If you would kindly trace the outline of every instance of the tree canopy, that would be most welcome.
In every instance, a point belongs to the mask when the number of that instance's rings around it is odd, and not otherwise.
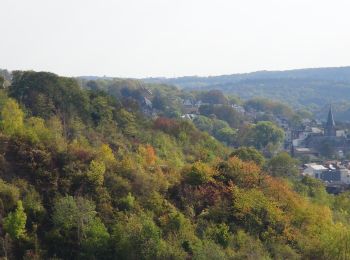
[[[12,86],[0,90],[0,218],[2,226],[0,234],[0,257],[11,259],[266,259],[347,259],[349,255],[350,224],[349,220],[350,200],[347,193],[337,197],[329,195],[321,182],[307,177],[301,178],[297,174],[297,162],[286,153],[271,153],[271,159],[264,158],[261,152],[279,145],[283,139],[283,131],[270,122],[258,122],[253,125],[239,125],[238,131],[225,115],[234,115],[228,105],[211,105],[215,115],[201,115],[192,121],[177,117],[170,112],[181,111],[179,104],[188,95],[174,87],[151,86],[149,91],[140,82],[115,79],[110,82],[99,81],[95,84],[90,81],[87,87],[82,82],[48,73],[14,72]],[[152,91],[159,89],[157,117],[145,110],[136,99],[141,95],[153,96]],[[248,147],[231,147],[238,145],[240,140]],[[163,93],[173,93],[175,97],[171,98]],[[189,93],[195,99],[197,93]],[[163,100],[167,107],[163,112]]]

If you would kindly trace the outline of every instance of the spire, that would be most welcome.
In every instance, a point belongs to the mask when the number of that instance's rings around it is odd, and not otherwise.
[[[327,121],[325,128],[325,135],[330,137],[335,136],[336,136],[336,132],[334,119],[332,109],[332,107],[331,104],[329,109]]]
[[[335,127],[334,116],[333,118],[332,106],[330,105],[328,114],[327,125],[326,123],[327,127]]]

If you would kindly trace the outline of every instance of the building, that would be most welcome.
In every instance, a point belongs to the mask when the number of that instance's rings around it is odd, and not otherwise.
[[[334,137],[336,136],[336,132],[335,123],[334,119],[331,104],[329,110],[326,124],[324,130],[324,135],[328,137]]]
[[[332,108],[330,105],[329,109],[326,123],[324,125],[323,130],[318,127],[312,126],[305,127],[304,131],[299,131],[297,136],[292,142],[293,149],[300,148],[306,148],[312,151],[316,151],[322,156],[328,158],[336,157],[343,158],[346,154],[350,152],[350,141],[347,137],[346,132],[343,130],[336,129],[336,125],[334,119]],[[295,149],[291,153],[297,156],[299,154]]]
[[[315,178],[320,179],[321,176],[323,172],[324,172],[328,169],[322,165],[321,165],[314,163],[309,163],[311,164],[306,164],[304,165],[305,169],[303,171],[303,175],[306,175]]]
[[[305,164],[304,167],[302,174],[305,175],[321,180],[326,183],[333,183],[350,184],[350,170],[345,167],[346,166],[339,164],[341,163],[329,163],[324,165],[313,163],[309,163],[311,164]]]

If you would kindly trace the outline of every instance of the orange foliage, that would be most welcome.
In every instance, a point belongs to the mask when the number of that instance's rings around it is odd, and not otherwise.
[[[163,117],[159,117],[155,120],[154,124],[154,128],[157,129],[161,130],[169,134],[177,135],[179,131],[179,125],[177,121],[175,120]]]
[[[151,145],[147,144],[145,145],[140,145],[138,149],[139,151],[139,153],[142,158],[142,159],[147,166],[150,166],[155,164],[157,159],[156,152],[154,148]]]
[[[147,154],[146,161],[147,163],[152,165],[155,164],[156,160],[156,154],[155,150],[151,145],[147,144],[145,148],[146,148],[146,156]]]
[[[225,182],[231,181],[235,184],[241,187],[246,188],[251,188],[259,186],[262,177],[261,170],[255,163],[251,162],[244,162],[237,157],[230,157],[227,162],[223,162],[218,165],[217,170],[217,179],[224,179]]]

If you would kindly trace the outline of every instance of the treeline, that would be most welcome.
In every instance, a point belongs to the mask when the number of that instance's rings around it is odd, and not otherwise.
[[[156,118],[144,116],[136,99],[122,94],[113,96],[99,89],[82,89],[77,81],[48,73],[24,72],[13,72],[11,86],[0,91],[0,150],[0,224],[1,256],[10,259],[343,259],[349,258],[350,229],[349,222],[350,203],[349,194],[334,197],[327,194],[322,184],[315,180],[307,178],[300,180],[297,175],[297,162],[287,154],[282,153],[268,160],[256,149],[243,147],[232,150],[207,133],[201,131],[190,121],[164,115]],[[266,139],[275,137],[260,135],[259,129],[250,132],[252,144],[261,149],[270,143]],[[268,123],[264,122],[254,127],[268,130]],[[126,86],[131,93],[139,88]]]
[[[144,79],[145,82],[154,83],[175,85],[183,89],[192,90],[199,90],[206,91],[212,89],[217,89],[222,91],[227,94],[234,94],[239,96],[245,100],[260,97],[285,103],[296,109],[306,109],[316,115],[318,119],[324,120],[327,114],[327,108],[330,102],[334,105],[336,117],[344,121],[348,121],[350,110],[350,105],[348,97],[350,93],[350,67],[336,67],[332,68],[319,68],[281,71],[263,71],[241,74],[237,74],[207,77],[191,77],[169,78],[154,78]]]
[[[95,90],[101,90],[120,100],[121,99],[128,100],[130,105],[132,104],[139,109],[145,108],[144,100],[145,96],[151,103],[151,111],[155,111],[156,116],[177,119],[182,115],[188,113],[193,113],[197,114],[191,119],[197,128],[208,133],[226,145],[235,147],[244,145],[249,146],[253,145],[258,149],[264,149],[265,155],[269,156],[277,150],[283,142],[283,133],[275,124],[277,118],[285,120],[292,126],[296,127],[300,126],[302,118],[311,118],[311,114],[301,110],[296,112],[289,107],[283,104],[278,102],[260,98],[243,101],[238,97],[233,95],[224,95],[220,90],[200,91],[191,91],[181,90],[173,86],[158,84],[146,84],[139,81],[128,79],[109,79],[88,80],[80,79],[80,84],[84,89]],[[261,135],[266,136],[266,144],[262,145],[252,136]],[[235,105],[248,113],[243,113],[234,108]],[[256,133],[256,129],[260,129],[260,133]],[[189,112],[192,107],[195,112]]]

